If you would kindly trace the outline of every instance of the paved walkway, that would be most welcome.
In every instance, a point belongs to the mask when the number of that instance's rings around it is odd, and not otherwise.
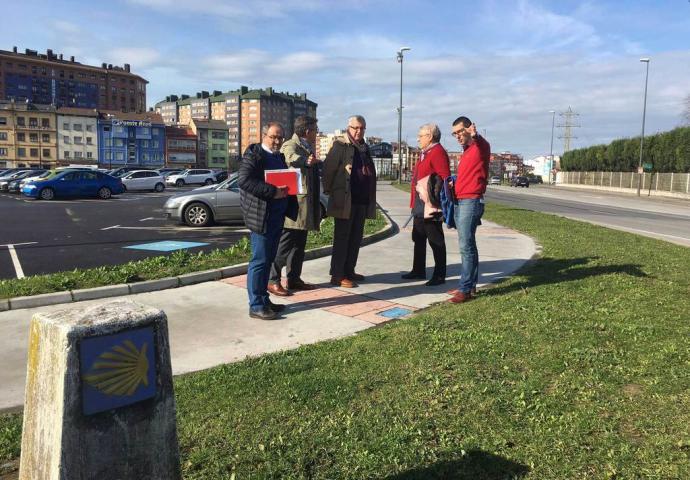
[[[357,270],[368,278],[356,289],[335,288],[328,285],[330,256],[305,262],[303,274],[305,281],[320,284],[322,288],[273,301],[289,304],[286,315],[278,321],[262,321],[249,318],[244,276],[173,289],[121,297],[163,309],[168,316],[174,374],[199,370],[253,356],[297,347],[301,345],[347,336],[384,322],[411,314],[416,310],[450,298],[445,292],[456,287],[460,263],[456,230],[446,231],[449,279],[445,285],[426,288],[421,281],[403,281],[399,275],[411,269],[412,257],[411,224],[403,228],[409,216],[409,195],[386,184],[378,184],[378,201],[401,230],[398,234],[361,249]],[[0,312],[0,411],[23,405],[29,320],[35,311],[52,311],[68,308],[79,308],[118,299],[116,298],[71,304]],[[486,221],[477,231],[480,260],[480,287],[510,275],[534,255],[536,247],[531,238],[495,224]],[[428,263],[432,261],[431,252],[428,248]]]

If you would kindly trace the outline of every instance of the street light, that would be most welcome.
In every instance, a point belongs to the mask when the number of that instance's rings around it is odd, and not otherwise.
[[[641,58],[640,62],[646,63],[646,74],[645,81],[644,98],[643,109],[642,126],[640,148],[640,152],[638,168],[638,181],[637,196],[640,196],[641,185],[642,179],[642,172],[641,174],[642,167],[643,149],[644,133],[646,112],[647,90],[648,80],[649,66],[650,58]]]
[[[403,62],[404,52],[412,49],[409,47],[401,47],[397,53],[397,60],[400,65],[400,101],[398,111],[398,148],[399,170],[399,183],[402,183],[402,148],[401,144],[402,130],[402,111],[403,107],[402,103],[403,73]]]
[[[550,150],[550,154],[549,158],[550,160],[549,164],[548,179],[548,183],[551,184],[551,175],[553,168],[553,141],[554,135],[555,117],[555,113],[557,113],[553,110],[550,110],[549,113],[552,113],[552,124],[551,135]]]

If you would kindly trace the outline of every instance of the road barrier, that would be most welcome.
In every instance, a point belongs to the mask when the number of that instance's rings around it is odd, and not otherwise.
[[[27,376],[19,480],[127,479],[175,480],[181,478],[167,321],[165,312],[130,301],[119,300],[85,308],[72,308],[48,314],[35,314],[30,325]]]
[[[572,185],[579,185],[626,191],[637,190],[639,178],[641,176],[642,184],[641,190],[646,193],[675,196],[683,196],[690,195],[690,173],[666,173],[646,172],[642,174],[631,172],[557,172],[557,184]]]

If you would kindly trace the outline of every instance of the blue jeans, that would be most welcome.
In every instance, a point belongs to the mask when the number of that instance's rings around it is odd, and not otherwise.
[[[479,259],[475,236],[476,232],[477,226],[481,224],[481,218],[484,212],[484,204],[478,199],[460,199],[455,207],[454,216],[459,238],[459,247],[462,261],[461,272],[458,289],[464,293],[470,293],[472,289],[476,288],[478,280],[478,267]]]
[[[266,234],[251,233],[250,238],[252,254],[248,264],[247,279],[247,286],[250,310],[257,311],[268,305],[269,299],[267,289],[268,282],[271,266],[274,261],[283,227],[284,221],[284,215],[269,215],[267,222]]]

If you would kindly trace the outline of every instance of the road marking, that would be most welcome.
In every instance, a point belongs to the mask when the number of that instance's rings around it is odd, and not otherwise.
[[[151,220],[155,220],[155,218],[153,217],[149,217],[141,219],[138,221],[141,222]]]
[[[18,279],[25,277],[23,270],[19,261],[18,256],[15,249],[15,245],[24,245],[35,244],[38,242],[25,242],[17,244],[12,244],[0,245],[7,247]]]
[[[161,241],[145,244],[133,245],[122,248],[129,249],[149,250],[156,251],[172,251],[192,248],[209,245],[207,243],[180,241]]]
[[[120,225],[116,225],[114,226],[106,227],[101,229],[101,231],[102,231],[118,228],[120,227]]]
[[[229,230],[238,233],[246,233],[250,231],[249,229],[242,227],[232,227],[228,226],[220,227],[182,227],[164,226],[158,227],[152,226],[148,227],[142,226],[125,227],[119,225],[108,227],[100,230],[116,229],[133,230],[152,230],[164,232],[193,231],[203,232],[201,231],[220,232]]]

